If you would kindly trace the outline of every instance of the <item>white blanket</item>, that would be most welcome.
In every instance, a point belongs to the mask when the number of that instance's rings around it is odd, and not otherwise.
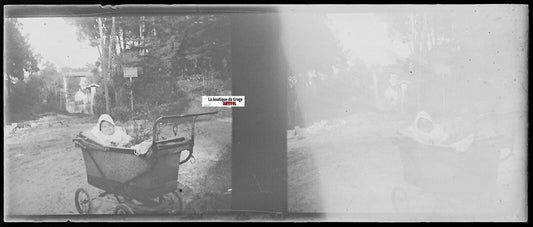
[[[134,149],[135,151],[135,155],[142,155],[147,153],[150,148],[152,144],[152,139],[149,139],[131,147],[131,149]]]

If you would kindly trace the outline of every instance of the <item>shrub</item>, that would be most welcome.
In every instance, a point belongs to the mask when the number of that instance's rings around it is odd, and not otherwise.
[[[201,97],[197,97],[189,103],[190,105],[187,111],[187,113],[202,113],[207,112],[218,111],[218,113],[214,115],[210,115],[202,117],[202,119],[228,118],[232,116],[232,108],[224,107],[202,107],[202,105],[201,101],[202,101]],[[219,93],[221,94],[216,94],[219,96],[226,96],[231,95],[231,91],[223,91]]]
[[[186,111],[189,107],[189,98],[182,98],[174,102],[157,105],[150,103],[139,103],[134,106],[135,119],[139,119],[154,120],[159,117],[166,115],[174,115],[187,113]]]
[[[159,115],[169,115],[184,114],[188,108],[189,106],[189,100],[185,98],[184,98],[182,99],[181,99],[176,102],[163,104],[155,108],[156,109],[156,113],[159,113]]]
[[[129,107],[121,106],[117,106],[119,107],[113,107],[111,110],[111,114],[112,118],[116,121],[124,122],[128,121],[131,117],[131,112]]]
[[[135,103],[134,106],[134,119],[147,119],[148,116],[153,108],[153,105],[149,105],[148,103]]]

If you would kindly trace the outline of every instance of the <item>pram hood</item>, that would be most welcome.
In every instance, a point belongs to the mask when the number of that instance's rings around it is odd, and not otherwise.
[[[131,136],[127,135],[124,129],[120,127],[117,127],[111,116],[107,114],[102,114],[99,118],[97,123],[90,131],[94,138],[93,139],[103,144],[110,145],[112,141],[113,142],[120,144],[125,144],[132,140]],[[102,133],[100,128],[103,121],[109,122],[111,124],[115,127],[115,132],[111,135],[106,135]]]

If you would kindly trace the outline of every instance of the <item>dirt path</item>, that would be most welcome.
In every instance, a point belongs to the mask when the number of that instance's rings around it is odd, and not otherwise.
[[[289,137],[288,145],[289,149],[289,211],[296,212],[365,213],[382,212],[392,212],[393,208],[390,202],[390,191],[396,182],[402,179],[397,170],[401,168],[397,154],[391,144],[386,141],[386,135],[382,127],[371,127],[369,120],[365,122],[355,117],[345,119],[344,124],[339,124],[324,128],[301,139],[294,137]]]
[[[379,115],[356,115],[336,121],[331,121],[301,138],[290,134],[288,139],[289,211],[298,213],[317,212],[356,214],[396,214],[392,202],[391,191],[398,186],[406,186],[402,173],[402,165],[398,150],[389,142],[388,137],[402,122],[391,120]],[[65,117],[66,124],[51,127],[28,129],[20,134],[4,136],[4,144],[5,182],[4,186],[6,214],[12,215],[77,214],[74,204],[74,193],[77,188],[82,187],[87,189],[92,196],[97,195],[100,191],[87,184],[83,159],[79,148],[75,148],[72,139],[77,133],[90,127],[94,124],[91,120],[73,117]],[[195,160],[180,167],[179,182],[183,184],[185,202],[209,192],[222,192],[231,187],[231,120],[226,120],[198,122],[195,150]],[[499,202],[498,209],[509,214],[511,221],[525,217],[517,211],[523,207],[527,197],[523,187],[528,182],[522,182],[527,146],[524,140],[517,140],[517,152],[499,166],[499,185],[501,198]],[[412,200],[421,212],[430,212],[435,203],[434,197],[418,197]],[[464,204],[459,204],[444,200],[437,203],[444,209],[466,212]],[[110,213],[114,207],[112,203],[95,204],[95,213]]]
[[[74,203],[74,193],[76,189],[82,187],[88,190],[92,197],[102,192],[87,184],[84,162],[79,148],[75,148],[72,140],[76,134],[93,126],[92,119],[66,116],[61,116],[65,122],[69,121],[71,123],[49,127],[26,129],[22,132],[4,137],[4,144],[5,182],[4,186],[6,214],[11,215],[73,214],[77,213]],[[191,199],[195,194],[210,191],[219,191],[226,187],[230,188],[227,178],[225,183],[219,181],[209,185],[201,183],[207,172],[211,170],[213,165],[218,159],[229,156],[231,149],[231,121],[221,121],[199,122],[195,147],[196,162],[192,163],[187,163],[180,167],[180,183],[187,185],[185,202]],[[114,207],[114,204],[98,203],[94,205],[94,213],[110,213]],[[231,163],[225,162],[220,175],[230,175]]]
[[[498,181],[498,204],[491,208],[485,207],[479,203],[468,203],[445,198],[443,200],[439,195],[428,193],[420,193],[419,189],[411,186],[404,181],[403,166],[398,150],[391,142],[389,138],[399,127],[405,123],[380,114],[368,114],[366,115],[356,115],[321,124],[315,124],[316,128],[300,131],[309,133],[302,133],[295,135],[289,133],[288,142],[289,211],[299,213],[322,213],[356,215],[381,215],[382,221],[387,217],[395,217],[399,214],[409,214],[418,213],[424,215],[437,215],[445,213],[468,214],[475,214],[492,212],[496,209],[497,214],[502,214],[505,218],[516,219],[520,214],[519,209],[524,206],[525,196],[522,185],[523,169],[524,152],[523,147],[516,147],[518,152],[499,166]],[[409,193],[408,201],[411,207],[398,213],[393,204],[392,190],[397,187],[407,188]]]

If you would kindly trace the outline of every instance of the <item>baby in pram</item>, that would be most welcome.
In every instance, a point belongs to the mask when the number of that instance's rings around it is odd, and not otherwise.
[[[425,145],[429,145],[443,147],[448,147],[453,148],[454,151],[459,152],[463,152],[467,151],[472,144],[474,140],[474,135],[470,134],[466,137],[458,141],[454,142],[449,142],[450,137],[448,133],[438,124],[434,123],[430,115],[426,112],[422,112],[424,111],[418,113],[414,121],[410,126],[405,129],[401,131],[401,133],[417,142]]]
[[[144,154],[148,151],[152,144],[152,140],[143,141],[142,143],[135,145],[133,143],[133,138],[127,134],[123,128],[116,126],[111,116],[107,114],[102,114],[99,118],[97,124],[88,132],[94,140],[100,144],[105,146],[124,147],[134,149],[136,155]]]

